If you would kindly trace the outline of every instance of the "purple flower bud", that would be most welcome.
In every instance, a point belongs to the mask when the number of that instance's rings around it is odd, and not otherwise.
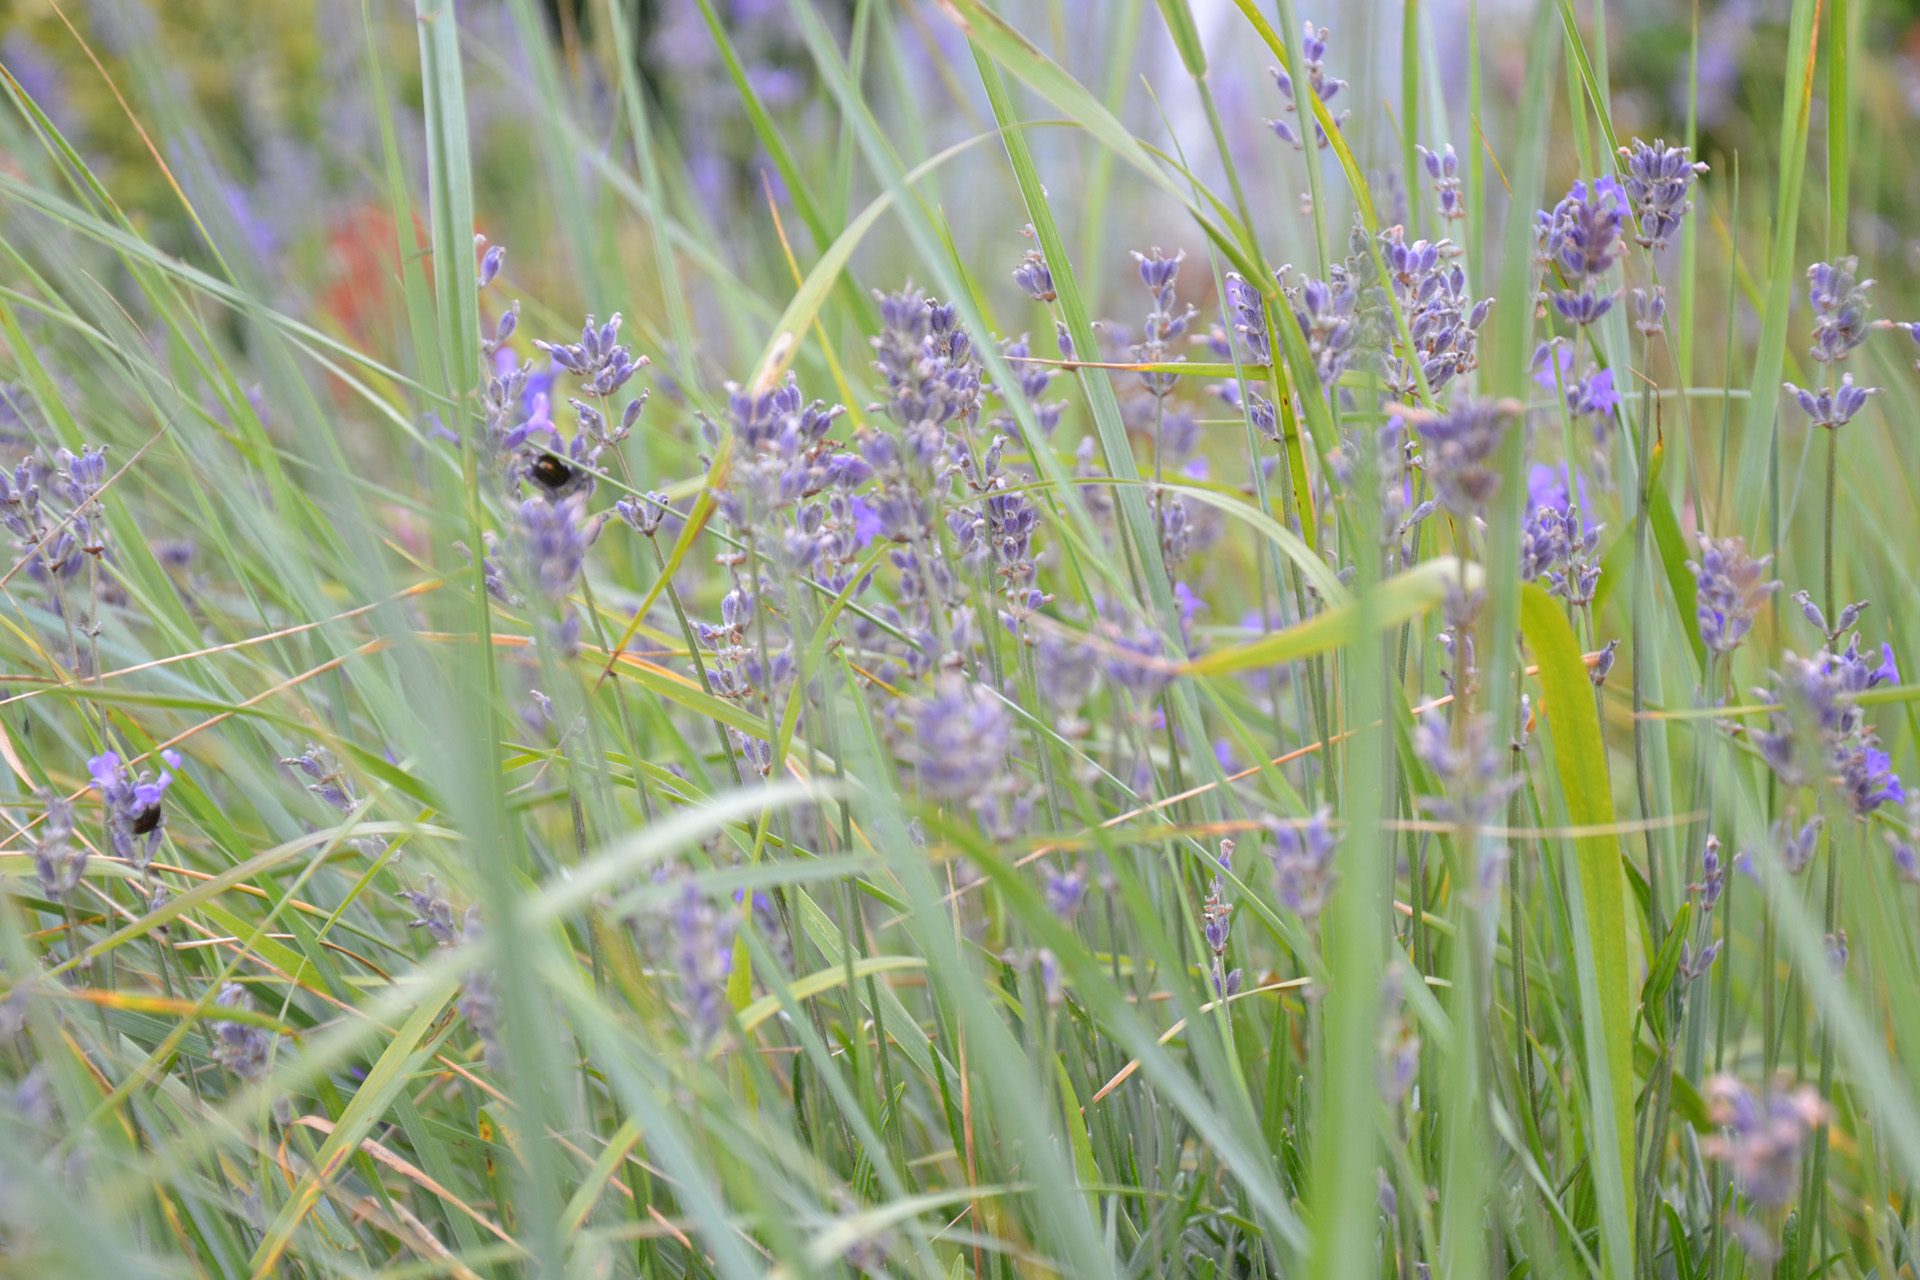
[[[505,250],[503,246],[495,245],[487,248],[483,256],[478,276],[478,287],[483,289],[489,286],[498,275],[503,265]]]

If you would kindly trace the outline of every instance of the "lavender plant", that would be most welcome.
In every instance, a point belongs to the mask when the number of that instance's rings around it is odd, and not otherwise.
[[[1658,13],[1536,9],[1451,27],[1421,14],[1208,14],[1171,2],[1148,24],[1099,6],[536,5],[425,0],[409,15],[318,0],[316,30],[258,36],[258,15],[214,6],[251,59],[231,96],[192,6],[22,17],[0,44],[0,446],[0,810],[0,1256],[19,1275],[1134,1276],[1894,1277],[1913,1262],[1920,840],[1905,654],[1915,522],[1903,436],[1920,388],[1873,336],[1912,309],[1906,152],[1893,15],[1794,1],[1730,94],[1736,13],[1713,16],[1689,75],[1649,62]],[[283,63],[289,103],[319,58],[330,164],[296,176],[261,87]],[[1277,66],[1283,147],[1255,146],[1264,67]]]

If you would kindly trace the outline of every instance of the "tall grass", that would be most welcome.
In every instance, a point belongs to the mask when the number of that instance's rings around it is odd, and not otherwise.
[[[651,6],[317,5],[331,93],[308,136],[319,195],[270,178],[270,130],[180,70],[199,12],[52,5],[6,43],[0,344],[1,511],[14,548],[0,583],[0,1270],[18,1276],[1583,1276],[1617,1280],[1911,1274],[1920,1140],[1920,815],[1898,784],[1916,760],[1916,506],[1906,428],[1920,412],[1903,313],[1909,129],[1876,9],[1804,0],[1758,41],[1738,113],[1701,114],[1708,17],[1541,3],[1514,23],[1412,3],[1321,14],[1278,5],[851,4],[738,15],[723,5]],[[1682,32],[1680,64],[1634,51]]]

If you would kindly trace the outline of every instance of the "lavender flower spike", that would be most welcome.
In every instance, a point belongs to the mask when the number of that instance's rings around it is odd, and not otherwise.
[[[1858,259],[1850,256],[1831,263],[1817,263],[1808,269],[1809,299],[1815,314],[1811,357],[1818,363],[1831,363],[1844,359],[1864,341],[1869,331],[1867,291],[1875,281],[1857,279]]]
[[[1743,536],[1716,540],[1702,534],[1700,560],[1686,562],[1698,581],[1697,620],[1702,643],[1715,653],[1730,653],[1741,645],[1765,599],[1783,586],[1779,581],[1764,578],[1773,558],[1771,554],[1756,559],[1748,554]]]
[[[1578,180],[1551,212],[1541,211],[1536,216],[1536,234],[1542,259],[1561,273],[1566,287],[1550,291],[1555,308],[1565,319],[1579,325],[1591,324],[1610,311],[1616,295],[1599,293],[1602,280],[1625,249],[1620,235],[1628,212],[1626,196],[1612,177],[1601,177],[1589,184]]]
[[[1669,147],[1660,139],[1650,145],[1636,137],[1629,148],[1620,148],[1626,174],[1624,186],[1640,228],[1637,240],[1644,247],[1666,248],[1693,204],[1686,197],[1696,177],[1709,171],[1707,163],[1691,161],[1686,147]]]
[[[73,843],[74,829],[71,803],[53,790],[43,788],[35,794],[45,803],[45,817],[33,849],[35,870],[46,897],[59,902],[79,884],[89,859],[89,853],[84,844],[76,848]]]
[[[1308,75],[1311,92],[1320,102],[1330,102],[1346,85],[1346,81],[1327,77],[1324,67],[1329,31],[1325,28],[1315,28],[1311,22],[1303,23],[1303,36],[1300,50],[1302,63]],[[1311,102],[1302,107],[1291,76],[1284,68],[1273,68],[1271,72],[1280,91],[1287,100],[1287,110],[1309,116],[1313,114]],[[1267,121],[1278,137],[1299,151],[1303,146],[1300,132],[1285,121]],[[1318,146],[1323,149],[1331,144],[1324,128],[1315,120],[1314,130]],[[1339,130],[1351,113],[1345,110],[1333,118],[1334,127]]]
[[[1460,181],[1458,177],[1458,157],[1449,143],[1439,152],[1430,151],[1422,145],[1416,147],[1439,200],[1441,217],[1449,221],[1464,218],[1466,212],[1460,196]]]

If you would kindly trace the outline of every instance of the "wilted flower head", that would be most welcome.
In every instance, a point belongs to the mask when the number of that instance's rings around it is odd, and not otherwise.
[[[1718,539],[1700,535],[1700,560],[1686,562],[1697,582],[1697,623],[1703,645],[1717,653],[1729,653],[1739,647],[1768,596],[1782,587],[1781,582],[1764,577],[1774,558],[1770,554],[1756,559],[1748,554],[1743,536]]]
[[[1874,284],[1872,280],[1857,280],[1858,259],[1849,255],[1832,263],[1817,263],[1808,269],[1809,297],[1814,313],[1813,345],[1809,353],[1816,362],[1829,363],[1844,359],[1866,339],[1869,330],[1867,290]]]
[[[1827,1107],[1810,1085],[1793,1088],[1781,1081],[1760,1094],[1735,1077],[1723,1074],[1709,1079],[1706,1088],[1711,1114],[1723,1133],[1702,1143],[1703,1154],[1726,1161],[1743,1193],[1757,1206],[1771,1208],[1787,1203],[1798,1190],[1798,1158],[1809,1133],[1827,1118]]]
[[[1056,300],[1057,295],[1053,279],[1044,254],[1037,249],[1029,249],[1012,273],[1015,283],[1035,301],[1050,303]]]
[[[1634,137],[1631,148],[1623,147],[1619,151],[1624,161],[1626,194],[1639,224],[1638,242],[1644,246],[1666,248],[1685,216],[1693,207],[1687,196],[1696,177],[1709,171],[1707,163],[1691,161],[1687,147],[1669,147],[1660,139],[1651,144]]]
[[[1327,77],[1324,67],[1329,31],[1325,28],[1315,28],[1311,22],[1305,22],[1300,49],[1301,61],[1308,75],[1310,90],[1320,102],[1330,102],[1346,85],[1346,81]],[[1313,116],[1311,103],[1301,107],[1291,75],[1285,69],[1276,67],[1271,70],[1277,86],[1286,99],[1288,112],[1303,111],[1306,116]],[[1284,120],[1271,120],[1268,124],[1280,138],[1296,149],[1302,149],[1301,134]],[[1314,129],[1319,148],[1330,146],[1330,140],[1316,119]],[[1340,128],[1351,113],[1344,110],[1332,119],[1336,129]]]

